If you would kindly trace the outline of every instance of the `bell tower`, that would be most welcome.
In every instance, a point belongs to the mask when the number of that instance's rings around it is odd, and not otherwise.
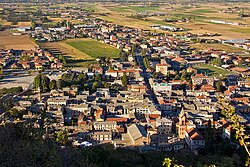
[[[187,130],[186,121],[186,117],[184,109],[182,107],[182,109],[178,117],[179,119],[178,134],[178,135],[180,139],[184,139],[185,137],[185,131]]]

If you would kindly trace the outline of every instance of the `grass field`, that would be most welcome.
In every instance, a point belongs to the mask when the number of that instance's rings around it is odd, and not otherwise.
[[[225,75],[233,74],[233,72],[222,69],[214,66],[210,64],[204,64],[200,65],[192,66],[197,69],[198,69],[198,72],[201,73],[212,76],[216,76]]]
[[[119,50],[106,44],[99,42],[95,40],[86,38],[87,39],[83,39],[79,40],[78,39],[74,40],[69,40],[65,42],[65,43],[90,56],[94,58],[103,57],[108,57],[115,58],[119,56]]]
[[[44,43],[39,44],[44,48],[48,49],[51,52],[56,55],[63,55],[66,59],[67,63],[66,67],[87,67],[92,64],[96,64],[95,58],[102,57],[102,56],[106,57],[110,57],[114,58],[119,56],[119,50],[108,45],[94,40],[92,39],[85,38],[83,39],[69,39],[65,41],[62,42]]]
[[[220,51],[224,51],[232,53],[241,52],[246,52],[246,50],[245,49],[237,48],[235,47],[222,44],[192,44],[189,46],[196,48],[197,51],[202,50],[207,50],[212,49]]]

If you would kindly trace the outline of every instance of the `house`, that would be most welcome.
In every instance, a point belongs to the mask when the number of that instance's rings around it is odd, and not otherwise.
[[[115,131],[116,129],[116,125],[118,124],[114,121],[110,121],[106,122],[94,122],[94,129],[97,130],[104,130]]]
[[[173,121],[167,118],[163,118],[159,119],[156,119],[156,123],[157,131],[158,134],[171,134],[172,132],[172,127]]]
[[[231,129],[232,127],[229,121],[222,119],[221,121],[223,130],[222,137],[225,139],[226,138],[230,139],[231,135]]]
[[[157,92],[162,92],[171,91],[172,89],[172,84],[168,83],[160,83],[154,82],[153,85],[153,90]]]
[[[128,90],[129,90],[133,92],[145,92],[147,87],[144,85],[128,85]]]
[[[105,141],[111,141],[112,139],[112,132],[110,131],[94,131],[93,139],[97,141],[101,141],[99,142],[103,141],[107,142]]]
[[[67,105],[69,100],[69,96],[65,96],[61,97],[52,97],[47,100],[47,104],[50,105],[65,105],[66,106]]]
[[[204,138],[196,128],[192,128],[187,130],[186,131],[185,136],[185,140],[187,144],[190,148],[192,150],[197,150],[197,149],[205,147],[205,140]]]
[[[185,148],[185,141],[180,139],[174,135],[155,134],[152,134],[150,137],[150,144],[156,148],[157,150],[164,151],[173,151],[175,152]]]
[[[82,103],[80,104],[71,104],[67,106],[72,110],[77,111],[81,113],[89,115],[90,113],[89,105],[87,104]]]
[[[168,69],[169,65],[167,64],[157,64],[156,67],[156,71],[157,73],[160,72],[165,75],[169,74],[168,73]]]
[[[193,59],[187,59],[185,60],[187,65],[189,66],[196,65],[205,64],[206,63],[206,59],[203,59],[199,58],[201,59],[195,58],[191,58]]]
[[[141,125],[134,124],[130,125],[127,129],[127,133],[128,133],[133,145],[144,145],[144,142],[147,142],[147,133],[145,129],[146,128]]]
[[[193,85],[201,85],[208,84],[212,86],[214,85],[214,79],[215,81],[214,77],[210,76],[206,76],[202,74],[196,74],[196,75],[191,77]]]

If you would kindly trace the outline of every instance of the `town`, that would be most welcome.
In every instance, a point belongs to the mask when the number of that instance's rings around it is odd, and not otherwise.
[[[54,25],[43,24],[48,20],[47,16],[43,16],[41,21],[34,17],[31,26],[3,26],[3,32],[9,31],[11,36],[17,38],[27,37],[36,44],[31,49],[1,48],[0,53],[1,74],[0,125],[4,127],[10,124],[32,125],[35,130],[43,129],[42,139],[56,141],[61,147],[72,147],[80,149],[86,149],[109,143],[116,149],[128,149],[143,153],[153,151],[173,153],[184,153],[192,157],[203,155],[205,150],[223,142],[227,142],[227,146],[235,152],[241,148],[239,156],[247,157],[243,152],[242,146],[249,148],[250,76],[250,36],[243,39],[235,38],[223,38],[223,33],[200,33],[186,32],[186,28],[175,26],[153,24],[149,26],[150,30],[114,23],[99,17],[92,11],[82,9],[75,7],[61,6],[60,10],[47,6],[35,14],[50,12],[63,18]],[[230,26],[249,26],[244,24],[212,19],[208,22]],[[168,14],[156,13],[136,13],[144,17],[165,16]],[[214,46],[218,47],[202,48],[202,46]],[[241,166],[243,162],[237,162],[237,166]],[[227,10],[218,12],[227,14]],[[238,130],[237,125],[245,130]],[[9,9],[2,5],[4,11]],[[25,15],[27,20],[31,15]],[[236,141],[242,138],[245,140]],[[191,19],[181,19],[186,21]]]

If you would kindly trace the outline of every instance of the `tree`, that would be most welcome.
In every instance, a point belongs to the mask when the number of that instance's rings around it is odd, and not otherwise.
[[[3,74],[3,68],[4,67],[0,66],[0,78],[4,78],[3,77],[4,72]]]
[[[10,108],[12,109],[9,109],[7,113],[11,115],[12,117],[17,118],[22,118],[23,114],[24,114],[24,110],[19,110],[15,108]]]
[[[215,58],[212,62],[213,65],[221,66],[222,64],[221,59],[219,58]]]
[[[145,49],[141,49],[141,54],[140,52],[141,56],[146,56],[146,50]]]
[[[102,74],[98,74],[94,76],[94,80],[97,82],[101,82],[102,80]]]
[[[50,90],[58,89],[57,88],[57,84],[56,80],[51,80],[50,83]]]
[[[126,73],[124,71],[122,78],[121,79],[123,86],[127,87],[128,83],[128,78]]]
[[[223,87],[222,89],[223,86],[221,81],[217,82],[216,85],[215,83],[216,89],[218,92],[222,92]]]
[[[38,89],[38,87],[40,88],[42,92],[46,92],[50,90],[49,86],[50,84],[50,80],[46,75],[42,74],[38,74],[35,78],[34,81],[34,88],[37,89]]]
[[[128,60],[128,54],[122,50],[121,50],[119,54],[120,56],[121,61],[123,61],[123,62]]]
[[[244,125],[240,124],[239,119],[240,121],[240,119],[234,108],[233,108],[228,100],[223,97],[219,97],[218,100],[218,102],[221,106],[221,113],[225,115],[230,121],[232,124],[232,128],[235,132],[235,137],[238,141],[239,140],[240,145],[244,147],[245,151],[247,152],[248,158],[246,164],[248,164],[249,166],[250,152],[248,145],[249,146],[246,141],[246,139],[249,139],[249,136],[245,134],[245,132]]]
[[[96,82],[93,82],[92,87],[92,91],[95,91],[97,88],[99,84],[98,85],[98,81],[94,81]]]
[[[174,80],[179,80],[180,78],[179,73],[177,72],[174,78]]]
[[[87,74],[85,73],[80,73],[77,78],[77,82],[78,80],[79,84],[82,84],[82,82],[86,81],[88,78]]]
[[[187,73],[185,69],[182,73],[181,78],[180,79],[184,81],[185,80],[187,80]]]
[[[68,138],[68,132],[66,130],[63,130],[59,131],[56,135],[56,142],[61,145],[63,146],[67,144]]]
[[[60,79],[58,80],[57,81],[57,89],[62,89],[62,80]]]
[[[150,68],[150,64],[148,58],[144,57],[143,60],[143,61],[145,68]]]

